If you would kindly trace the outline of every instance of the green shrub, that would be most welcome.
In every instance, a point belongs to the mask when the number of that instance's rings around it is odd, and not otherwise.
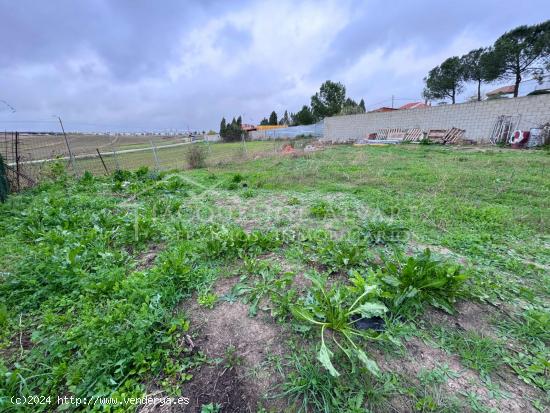
[[[1,203],[5,202],[8,196],[9,190],[9,185],[7,177],[7,171],[4,162],[3,158],[0,154],[0,201]]]
[[[328,202],[324,200],[320,200],[311,205],[309,211],[311,216],[317,218],[326,218],[334,215],[335,211],[334,207]]]
[[[186,160],[189,168],[193,169],[204,168],[206,165],[206,159],[208,155],[208,148],[205,144],[201,143],[194,144],[190,144],[185,156],[186,156]]]
[[[426,249],[423,253],[415,257],[404,258],[400,257],[394,262],[387,261],[383,268],[378,271],[378,276],[381,281],[387,303],[395,314],[412,315],[421,311],[424,305],[428,303],[449,313],[454,313],[453,304],[458,296],[465,296],[464,284],[469,277],[462,271],[461,266],[432,258],[430,250]]]

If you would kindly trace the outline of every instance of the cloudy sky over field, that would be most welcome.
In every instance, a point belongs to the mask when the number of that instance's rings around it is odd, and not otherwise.
[[[367,108],[391,104],[391,97],[419,100],[427,71],[448,57],[465,53],[474,48],[490,45],[500,34],[521,24],[533,24],[549,18],[547,0],[515,2],[498,0],[428,1],[256,1],[93,1],[61,1],[1,0],[0,98],[16,109],[15,114],[0,101],[0,122],[4,129],[57,129],[51,115],[62,115],[71,130],[217,129],[222,116],[229,117],[241,114],[245,123],[257,123],[271,111],[298,110],[326,79],[343,82],[352,98],[365,100]],[[404,104],[409,100],[398,100],[396,104]]]

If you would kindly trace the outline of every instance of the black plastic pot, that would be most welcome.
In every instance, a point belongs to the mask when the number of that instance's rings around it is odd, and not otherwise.
[[[359,330],[367,330],[369,329],[380,332],[385,330],[385,322],[383,318],[378,316],[373,317],[369,318],[363,318],[358,314],[352,314],[351,319],[355,328]]]

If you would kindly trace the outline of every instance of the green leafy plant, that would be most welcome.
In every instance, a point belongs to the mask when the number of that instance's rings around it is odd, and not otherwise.
[[[289,204],[287,205],[293,206],[300,205],[301,202],[300,201],[297,197],[293,196],[289,198],[287,202]]]
[[[245,275],[241,277],[239,282],[233,287],[232,292],[236,297],[243,297],[243,301],[247,304],[250,304],[249,311],[249,316],[253,317],[257,315],[258,309],[263,299],[268,298],[273,295],[277,295],[283,293],[291,284],[293,278],[291,273],[286,273],[281,275],[270,267],[261,269],[258,273],[251,276]]]
[[[355,327],[355,323],[360,319],[383,315],[387,310],[386,306],[378,300],[378,290],[376,286],[366,286],[360,295],[351,290],[336,283],[327,289],[326,280],[313,273],[309,277],[312,283],[311,295],[306,299],[299,301],[292,309],[293,315],[299,320],[306,321],[316,328],[320,329],[320,335],[321,341],[318,359],[334,378],[340,375],[334,366],[332,360],[334,354],[327,344],[325,335],[327,330],[331,330],[332,334],[330,336],[337,349],[341,350],[351,362],[358,359],[373,375],[378,375],[380,371],[375,361],[369,358],[361,348],[359,339],[377,339],[378,334],[368,330],[360,330]],[[353,321],[352,317],[357,315],[358,319]]]
[[[212,310],[218,301],[219,297],[214,293],[207,290],[199,294],[197,300],[199,304],[200,305],[204,307]]]
[[[317,218],[326,218],[335,215],[335,208],[328,202],[324,200],[320,200],[315,202],[310,206],[309,210],[310,216]]]
[[[460,266],[432,258],[430,250],[426,249],[423,253],[415,257],[405,258],[399,255],[396,261],[386,260],[384,267],[378,271],[377,275],[382,284],[383,296],[393,313],[403,315],[413,315],[422,310],[423,306],[428,303],[449,313],[454,313],[453,305],[457,298],[465,295],[464,284],[469,276],[463,272]]]
[[[201,407],[201,413],[218,413],[221,411],[222,405],[218,403],[214,403],[212,402],[208,404],[203,404]]]

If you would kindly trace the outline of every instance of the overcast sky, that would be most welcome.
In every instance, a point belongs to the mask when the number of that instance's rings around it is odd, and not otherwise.
[[[368,109],[391,104],[391,96],[398,98],[396,105],[419,99],[427,71],[448,57],[465,53],[474,48],[490,45],[502,33],[519,25],[537,23],[550,18],[548,0],[514,2],[506,0],[416,1],[355,1],[351,0],[323,1],[162,1],[112,0],[62,1],[0,0],[0,98],[16,109],[15,114],[0,101],[0,126],[8,130],[43,129],[58,130],[51,115],[61,115],[70,130],[113,130],[218,129],[221,116],[228,118],[241,114],[245,123],[257,123],[272,111],[297,111],[326,79],[344,82],[349,96],[357,100],[364,98]]]

